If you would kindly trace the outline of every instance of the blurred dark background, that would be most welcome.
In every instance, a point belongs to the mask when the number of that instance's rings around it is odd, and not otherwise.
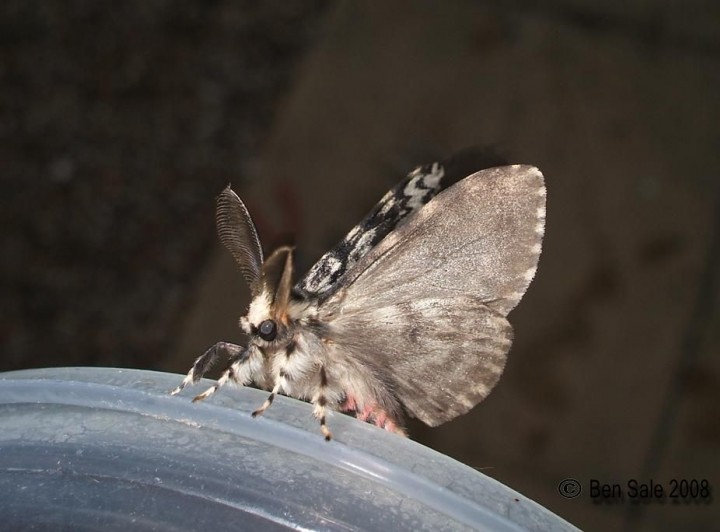
[[[192,359],[217,340],[241,341],[235,322],[246,306],[247,291],[229,256],[219,248],[214,231],[214,197],[230,181],[246,200],[267,246],[283,234],[294,233],[302,270],[338,239],[410,168],[474,145],[493,148],[512,162],[534,164],[544,170],[548,189],[548,226],[539,272],[523,302],[511,316],[517,335],[504,377],[492,395],[473,412],[435,430],[412,424],[412,437],[502,481],[585,529],[716,530],[720,503],[594,504],[587,493],[590,479],[613,482],[706,478],[720,490],[720,7],[715,1],[593,2],[586,0],[455,2],[404,1],[368,3],[316,1],[5,1],[0,4],[0,281],[4,309],[0,317],[0,370],[50,366],[94,365],[186,372]],[[556,485],[567,476],[580,480],[586,490],[575,500],[562,499]]]

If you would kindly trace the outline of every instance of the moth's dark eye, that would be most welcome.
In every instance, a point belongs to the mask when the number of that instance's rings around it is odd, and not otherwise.
[[[266,341],[271,341],[275,339],[277,332],[276,323],[272,320],[266,320],[261,323],[259,328],[258,333],[261,338]]]

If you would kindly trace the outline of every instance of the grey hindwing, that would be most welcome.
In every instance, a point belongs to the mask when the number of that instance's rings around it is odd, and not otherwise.
[[[545,218],[545,190],[542,175],[536,168],[518,165],[494,168],[475,173],[439,194],[361,258],[344,276],[341,287],[319,309],[319,318],[328,325],[331,339],[351,356],[373,361],[375,365],[386,368],[394,393],[410,414],[430,425],[437,425],[467,411],[485,397],[500,376],[512,336],[511,328],[505,317],[520,301],[534,275],[540,254]]]
[[[505,317],[487,307],[478,299],[467,296],[455,296],[446,298],[429,298],[403,302],[365,312],[344,313],[332,322],[331,337],[339,349],[368,366],[378,365],[383,368],[384,378],[389,390],[408,413],[431,426],[437,426],[467,412],[488,395],[501,376],[512,340],[512,328]]]

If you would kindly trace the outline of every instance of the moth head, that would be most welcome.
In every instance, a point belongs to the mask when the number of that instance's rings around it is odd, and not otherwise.
[[[241,319],[240,324],[241,328],[254,339],[258,339],[269,343],[285,338],[290,325],[290,319],[288,315],[291,294],[293,270],[292,247],[281,247],[271,254],[262,266],[258,292],[252,298],[247,315]]]

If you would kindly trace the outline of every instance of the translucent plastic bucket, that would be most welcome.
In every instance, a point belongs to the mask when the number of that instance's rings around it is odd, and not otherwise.
[[[249,414],[265,400],[267,393],[248,388],[226,388],[207,401],[193,404],[189,398],[213,382],[207,380],[177,397],[167,393],[180,382],[181,376],[147,371],[103,368],[57,368],[0,373],[0,522],[5,530],[272,530],[299,529],[326,530],[572,530],[576,529],[539,505],[490,478],[424,446],[337,413],[327,418],[335,440],[325,442],[308,404],[280,396],[262,418],[254,419]]]

